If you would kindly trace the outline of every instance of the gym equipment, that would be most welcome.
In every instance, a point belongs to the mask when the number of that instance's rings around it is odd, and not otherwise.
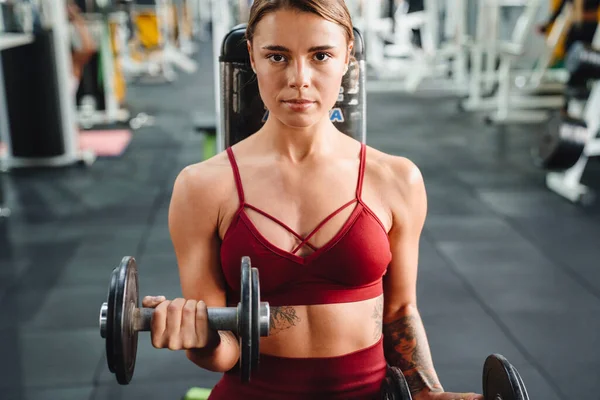
[[[90,7],[82,14],[86,21],[86,25],[98,49],[85,66],[76,94],[77,114],[79,125],[86,130],[98,125],[108,125],[116,123],[127,123],[130,119],[130,112],[125,107],[126,86],[119,61],[120,53],[127,43],[123,43],[123,30],[127,23],[127,13],[119,10],[116,6],[110,7],[106,6],[100,9]]]
[[[119,266],[112,271],[107,300],[101,307],[99,323],[101,336],[105,339],[107,363],[110,371],[116,375],[118,383],[125,385],[131,381],[135,367],[139,331],[151,331],[151,324],[154,308],[139,308],[138,270],[134,257],[124,257]],[[243,382],[249,382],[252,370],[258,368],[260,337],[269,335],[270,308],[268,303],[260,301],[258,270],[252,267],[249,257],[243,257],[241,261],[241,293],[240,302],[237,307],[208,308],[208,324],[212,329],[219,330],[232,331],[239,337],[240,347],[240,373]]]
[[[562,171],[570,168],[575,165],[583,153],[588,136],[587,125],[584,120],[574,118],[557,114],[550,118],[542,132],[538,137],[537,145],[534,149],[533,155],[535,164],[540,167],[547,170]]]
[[[0,140],[7,145],[6,154],[0,158],[2,168],[8,169],[20,167],[60,167],[84,162],[89,165],[95,160],[95,155],[88,151],[82,151],[78,149],[74,102],[69,90],[70,84],[68,34],[65,0],[42,0],[35,3],[42,6],[44,13],[44,28],[30,35],[0,34],[0,49],[16,50],[13,54],[17,57],[45,41],[46,47],[44,64],[36,66],[47,90],[47,100],[43,105],[44,112],[53,116],[51,121],[41,129],[29,129],[24,126],[25,122],[21,120],[22,114],[29,110],[25,118],[31,120],[32,113],[30,104],[23,108],[10,106],[12,102],[23,100],[8,93],[8,85],[16,85],[14,80],[17,73],[5,78],[5,74],[0,70]],[[33,64],[44,55],[33,51],[29,57],[23,55],[24,65],[18,60],[12,61],[21,67]],[[11,64],[10,55],[3,50],[2,64]],[[38,100],[43,97],[36,93],[32,98]],[[51,147],[45,148],[43,143],[52,142]],[[22,98],[26,97],[27,93],[15,93]],[[23,140],[33,143],[20,145]],[[24,76],[19,76],[18,80],[26,80]],[[56,109],[52,112],[48,111],[50,106]],[[18,73],[19,69],[14,67],[13,72]],[[39,115],[34,118],[40,122]],[[18,132],[20,123],[22,130]]]
[[[352,14],[354,26],[364,33],[367,65],[374,78],[368,82],[368,91],[374,93],[404,91],[415,92],[423,80],[434,80],[430,86],[436,90],[441,88],[460,92],[464,91],[466,83],[466,54],[464,47],[467,34],[467,0],[421,0],[420,1],[388,2],[377,1],[347,2]],[[445,13],[444,26],[440,29],[440,21]]]
[[[483,394],[485,400],[529,400],[528,393],[520,375],[514,366],[503,356],[499,354],[492,354],[485,359],[482,376]],[[401,370],[396,367],[388,367],[385,378],[382,384],[381,395],[381,400],[412,400],[409,386]]]
[[[396,367],[388,367],[385,378],[382,384],[381,395],[381,400],[412,400],[410,389],[405,377],[400,369]]]
[[[268,115],[259,93],[257,80],[251,68],[246,43],[244,39],[246,25],[242,24],[235,27],[226,35],[222,46],[220,59],[221,69],[221,118],[223,137],[223,143],[218,143],[225,148],[231,146],[256,132],[266,120]],[[366,112],[365,65],[363,40],[359,31],[354,29],[355,40],[354,49],[355,61],[351,62],[348,70],[343,78],[338,100],[330,112],[330,119],[342,132],[362,142],[366,142]]]
[[[196,72],[198,67],[197,62],[188,56],[194,51],[190,37],[181,36],[185,23],[184,10],[186,6],[185,2],[172,0],[136,0],[130,9],[134,28],[135,46],[131,52],[127,44],[123,44],[120,59],[125,74],[130,77],[153,81],[157,80],[169,82],[173,82],[177,77],[175,67],[190,74]]]
[[[574,84],[577,83],[582,83],[587,81],[600,79],[600,51],[593,48],[592,47],[581,42],[576,42],[571,47],[565,59],[565,67],[570,75],[569,81]]]
[[[486,400],[528,400],[529,398],[527,391],[520,375],[516,369],[510,364],[506,358],[498,354],[489,355],[484,364],[483,377],[483,395]]]
[[[600,63],[598,59],[599,53],[596,49],[600,46],[600,30],[598,30],[591,47],[580,44],[573,44],[565,61],[568,69],[574,73],[569,83],[573,85],[580,85],[581,90],[572,87],[567,94],[568,102],[568,114],[570,119],[579,121],[578,126],[587,126],[587,129],[580,129],[566,128],[566,139],[558,134],[560,140],[558,148],[569,149],[567,153],[570,161],[580,154],[574,162],[564,162],[565,168],[552,168],[552,164],[548,167],[549,171],[546,175],[546,186],[551,190],[572,202],[576,202],[586,205],[591,204],[595,197],[594,193],[587,187],[581,184],[581,179],[590,157],[600,156],[600,139],[596,137],[600,131],[600,114],[597,110],[600,106]],[[592,84],[588,97],[587,88],[590,80],[595,80]],[[534,156],[544,151],[540,149],[534,149]],[[547,166],[541,163],[542,168]]]
[[[484,120],[489,123],[505,124],[510,123],[539,123],[548,119],[547,109],[558,109],[563,103],[562,95],[536,95],[541,92],[562,91],[561,81],[550,83],[543,80],[551,81],[548,71],[553,49],[557,46],[559,39],[567,24],[568,16],[566,12],[558,19],[537,60],[534,68],[516,72],[515,67],[516,61],[525,53],[527,40],[532,34],[539,9],[543,2],[539,0],[484,0],[479,3],[476,38],[471,53],[472,74],[469,86],[469,97],[459,104],[461,109],[471,111],[487,111],[491,112]],[[512,30],[509,41],[499,40],[499,14],[501,10],[522,7],[521,14]],[[497,70],[494,64],[497,57],[501,59]],[[495,92],[491,97],[483,98],[486,92]],[[482,65],[484,55],[487,66]]]

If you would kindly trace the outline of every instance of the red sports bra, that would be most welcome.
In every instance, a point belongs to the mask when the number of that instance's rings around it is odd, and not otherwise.
[[[226,232],[221,245],[221,264],[227,287],[228,304],[238,304],[240,293],[240,261],[243,256],[250,256],[252,266],[259,270],[261,301],[268,301],[271,306],[327,304],[361,301],[377,297],[383,293],[382,279],[392,258],[387,233],[382,223],[361,199],[362,184],[364,175],[366,148],[365,144],[361,146],[359,175],[355,199],[343,205],[322,221],[307,237],[303,238],[286,225],[263,211],[245,202],[243,188],[238,168],[232,149],[228,147],[227,152],[234,174],[240,205]],[[291,253],[270,243],[258,230],[245,211],[247,207],[279,224],[302,241]],[[320,249],[310,245],[309,241],[322,226],[344,209],[353,204],[357,205],[350,216],[337,234]],[[314,251],[305,257],[297,256],[296,251],[307,245]]]

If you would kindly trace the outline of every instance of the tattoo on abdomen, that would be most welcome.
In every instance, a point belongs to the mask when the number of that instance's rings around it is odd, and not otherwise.
[[[383,311],[384,301],[383,296],[380,296],[377,300],[373,311],[372,318],[375,320],[374,339],[379,339],[382,333],[383,326],[382,328]]]
[[[383,325],[384,339],[384,352],[389,364],[400,368],[405,376],[413,395],[427,388],[432,392],[442,392],[443,390],[435,372],[429,351],[425,332],[420,317],[416,312],[402,317],[399,319]]]
[[[297,325],[300,321],[300,319],[297,315],[294,307],[283,306],[281,307],[270,307],[270,335],[274,335],[282,331],[290,328]]]

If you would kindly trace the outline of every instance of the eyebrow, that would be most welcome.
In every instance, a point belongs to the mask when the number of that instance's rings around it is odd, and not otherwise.
[[[292,51],[283,46],[279,45],[266,45],[268,46],[263,46],[262,49],[272,51],[286,52],[290,52]],[[336,48],[336,46],[330,45],[323,45],[319,46],[314,46],[308,49],[309,52],[313,52],[331,50]]]

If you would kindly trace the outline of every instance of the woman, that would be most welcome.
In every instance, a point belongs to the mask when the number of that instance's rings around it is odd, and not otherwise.
[[[367,147],[338,131],[327,116],[337,99],[342,79],[352,59],[353,32],[350,16],[343,0],[254,0],[247,29],[247,44],[262,99],[270,112],[267,121],[258,132],[215,157],[184,169],[176,179],[169,214],[169,223],[185,299],[144,298],[143,306],[156,308],[152,324],[152,344],[156,348],[185,349],[189,359],[202,368],[226,373],[213,390],[210,399],[377,399],[387,363],[403,368],[415,399],[482,399],[481,395],[444,393],[434,369],[426,336],[416,305],[416,285],[419,239],[426,213],[426,196],[421,173],[411,161]],[[211,331],[206,324],[206,307],[232,306],[239,300],[240,257],[248,255],[260,271],[261,297],[271,305],[271,335],[261,339],[260,365],[249,384],[241,384],[236,369],[240,349],[233,333]]]

